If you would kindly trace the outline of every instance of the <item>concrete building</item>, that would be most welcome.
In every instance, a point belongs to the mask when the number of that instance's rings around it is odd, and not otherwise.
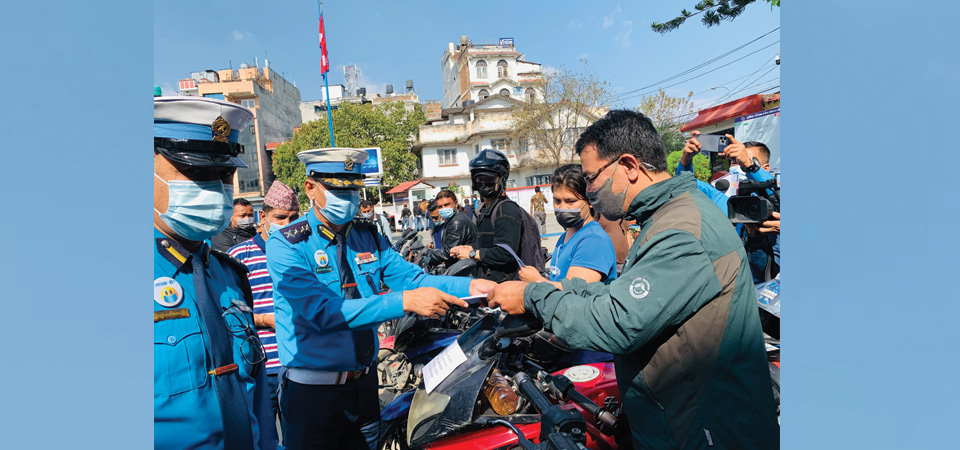
[[[239,70],[227,69],[215,71],[192,72],[191,78],[180,80],[180,91],[182,95],[195,95],[234,102],[251,109],[254,115],[254,122],[241,133],[239,141],[244,147],[244,153],[240,155],[249,168],[237,170],[234,186],[234,196],[248,198],[251,202],[259,203],[274,180],[271,159],[272,151],[268,151],[267,144],[288,141],[293,137],[293,129],[301,123],[301,115],[298,105],[300,101],[300,91],[270,68],[266,59],[264,68],[243,64]]]
[[[365,89],[361,88],[362,95],[348,96],[340,95],[335,97],[333,87],[331,85],[331,109],[334,110],[341,104],[346,102],[351,103],[371,103],[375,105],[391,102],[402,102],[407,111],[413,111],[415,105],[421,103],[416,93],[390,94],[384,95],[380,94],[366,95]],[[319,100],[303,101],[299,103],[299,108],[302,124],[318,120],[326,116],[326,105],[324,99]],[[344,94],[347,92],[338,88],[339,94]],[[337,86],[342,88],[342,84]]]
[[[469,101],[479,102],[492,95],[496,94],[520,100],[527,100],[538,95],[534,87],[542,77],[541,64],[524,61],[524,55],[516,51],[512,39],[500,39],[497,44],[487,43],[472,43],[467,36],[461,36],[459,46],[449,42],[442,58],[443,108],[466,106]]]

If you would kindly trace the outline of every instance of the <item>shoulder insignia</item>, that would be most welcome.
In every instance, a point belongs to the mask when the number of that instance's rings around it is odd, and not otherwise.
[[[236,270],[245,278],[249,271],[246,265],[241,262],[237,259],[233,257],[228,253],[219,250],[211,249],[210,253],[219,259],[220,261],[228,263],[231,266]]]
[[[308,221],[302,221],[286,227],[280,230],[281,235],[290,243],[297,243],[306,239],[311,234],[310,226]]]

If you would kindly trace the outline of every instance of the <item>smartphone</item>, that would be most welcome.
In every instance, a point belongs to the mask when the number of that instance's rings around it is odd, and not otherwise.
[[[723,135],[702,134],[696,137],[701,145],[701,151],[712,152],[722,152],[725,147],[729,145],[729,139]]]

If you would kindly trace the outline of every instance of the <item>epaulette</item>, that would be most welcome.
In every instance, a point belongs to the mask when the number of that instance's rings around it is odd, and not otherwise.
[[[293,244],[303,241],[311,234],[310,226],[308,221],[304,220],[304,221],[293,224],[284,228],[280,229],[280,233],[284,239]]]
[[[236,270],[245,278],[249,272],[248,267],[237,259],[232,256],[228,253],[220,250],[212,249],[211,248],[210,253],[216,256],[220,260],[229,264]]]

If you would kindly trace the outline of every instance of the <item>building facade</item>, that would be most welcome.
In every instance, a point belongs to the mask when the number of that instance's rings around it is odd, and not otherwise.
[[[234,196],[248,198],[251,202],[258,203],[266,193],[275,178],[271,161],[272,151],[268,151],[267,144],[288,141],[293,137],[293,128],[301,124],[300,101],[300,90],[269,68],[267,60],[262,68],[243,64],[239,70],[229,69],[191,73],[191,78],[180,80],[180,91],[182,95],[193,95],[230,101],[251,109],[254,115],[254,122],[241,133],[239,141],[244,147],[244,152],[240,156],[249,168],[237,170],[234,182]]]
[[[497,94],[519,100],[527,100],[538,95],[534,88],[542,76],[541,64],[525,61],[524,56],[515,49],[512,39],[501,39],[497,44],[472,43],[468,36],[461,36],[459,46],[449,42],[442,58],[443,108],[454,108],[468,105],[469,101],[478,102],[492,95]]]

